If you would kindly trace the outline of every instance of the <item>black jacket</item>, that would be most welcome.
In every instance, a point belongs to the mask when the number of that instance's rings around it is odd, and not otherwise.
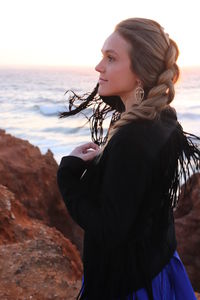
[[[62,158],[57,174],[58,184],[66,206],[71,216],[85,231],[84,238],[83,260],[84,270],[84,290],[80,299],[95,300],[110,300],[127,299],[128,294],[142,287],[146,287],[150,299],[153,299],[151,285],[151,279],[157,275],[170,260],[177,246],[175,235],[171,193],[175,180],[181,148],[180,137],[180,130],[176,119],[163,115],[161,119],[152,121],[144,120],[133,121],[122,127],[111,139],[105,149],[100,161],[96,164],[96,158],[89,163],[75,156],[67,156]]]

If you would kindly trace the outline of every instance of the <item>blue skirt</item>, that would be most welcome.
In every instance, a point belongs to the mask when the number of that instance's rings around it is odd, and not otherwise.
[[[197,300],[195,294],[184,266],[176,250],[173,256],[170,261],[154,279],[153,277],[152,283],[153,295],[155,300]],[[127,300],[148,300],[147,292],[145,288],[141,288],[132,294],[128,296]],[[82,277],[82,286],[83,288],[84,277]]]

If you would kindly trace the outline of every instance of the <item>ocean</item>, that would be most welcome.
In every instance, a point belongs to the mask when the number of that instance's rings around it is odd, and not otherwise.
[[[61,119],[57,118],[60,111],[66,110],[68,98],[64,91],[71,89],[80,94],[92,91],[98,80],[98,73],[94,70],[90,68],[74,68],[70,67],[66,68],[45,68],[5,68],[0,70],[0,99],[1,107],[0,128],[17,137],[27,140],[34,145],[39,147],[42,153],[46,153],[49,148],[52,151],[57,162],[59,163],[62,156],[67,155],[78,145],[91,141],[90,128],[86,118],[81,114],[72,117]],[[200,136],[200,67],[181,69],[181,76],[179,81],[176,85],[176,95],[172,105],[177,109],[178,118],[185,131],[195,134]],[[107,125],[112,114],[108,115]]]

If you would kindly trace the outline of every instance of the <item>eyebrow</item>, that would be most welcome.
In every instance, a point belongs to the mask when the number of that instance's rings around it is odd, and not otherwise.
[[[110,49],[109,49],[105,51],[102,50],[104,49],[101,49],[102,54],[103,52],[105,53],[109,53],[107,52],[113,53],[117,55],[117,54],[114,50]]]

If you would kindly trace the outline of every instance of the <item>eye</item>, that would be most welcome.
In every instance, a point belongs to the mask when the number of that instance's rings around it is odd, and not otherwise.
[[[114,59],[114,57],[113,57],[109,55],[107,56],[109,61],[113,61]]]
[[[115,58],[113,56],[109,55],[105,55],[101,54],[103,55],[101,56],[103,60],[104,58],[108,59],[109,62],[111,62],[115,60]]]

